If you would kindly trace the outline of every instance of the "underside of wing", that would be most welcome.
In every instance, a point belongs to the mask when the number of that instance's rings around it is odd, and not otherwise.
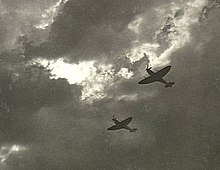
[[[122,125],[125,126],[129,124],[132,120],[132,117],[130,117],[126,119],[121,122]]]
[[[172,66],[168,66],[162,69],[157,72],[156,71],[156,76],[159,77],[163,78],[161,77],[163,77],[170,71],[171,67]]]
[[[117,130],[122,128],[116,125],[115,125],[111,127],[106,130]]]
[[[138,82],[138,84],[148,84],[152,83],[156,81],[154,78],[150,76],[151,77],[148,77]]]

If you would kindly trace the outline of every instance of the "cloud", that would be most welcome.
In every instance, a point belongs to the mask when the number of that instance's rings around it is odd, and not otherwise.
[[[119,100],[132,101],[136,101],[138,97],[138,96],[137,92],[136,94],[126,95],[119,96],[117,99]]]
[[[79,84],[92,74],[93,71],[94,73],[94,61],[90,61],[80,62],[79,64],[71,63],[72,64],[64,62],[64,59],[61,58],[61,59],[49,61],[48,60],[40,59],[33,61],[33,63],[38,62],[40,62],[42,65],[47,66],[47,64],[50,70],[51,68],[51,74],[52,74],[51,78],[57,79],[59,78],[63,78],[67,79],[70,84]]]
[[[1,97],[0,102],[0,115],[1,119],[0,122],[1,131],[0,135],[3,143],[30,143],[34,141],[36,136],[33,135],[34,128],[31,124],[37,111],[43,107],[47,107],[57,105],[61,105],[70,101],[71,101],[77,104],[79,102],[81,94],[81,87],[76,85],[71,85],[64,79],[51,80],[50,78],[51,74],[47,69],[39,65],[19,65],[16,64],[12,67],[1,65],[0,74],[0,83],[1,81],[0,90]]]
[[[78,64],[71,63],[66,63],[63,59],[53,60],[51,61],[43,59],[38,59],[33,61],[33,65],[36,62],[40,63],[44,66],[48,66],[48,67],[51,71],[49,72],[53,75],[50,76],[51,79],[55,79],[64,78],[71,84],[75,84],[79,85],[83,87],[82,92],[81,100],[84,100],[89,102],[93,102],[93,100],[101,99],[105,97],[108,97],[106,93],[105,94],[106,88],[107,88],[111,86],[116,81],[122,81],[119,79],[130,79],[134,74],[126,68],[122,68],[118,71],[115,70],[111,64],[104,64],[100,63],[97,61],[83,61],[78,63]]]
[[[4,166],[4,162],[8,160],[7,159],[11,156],[10,155],[16,154],[14,153],[22,152],[28,149],[26,148],[28,147],[18,145],[14,145],[10,146],[7,145],[3,146],[5,145],[1,146],[0,151],[0,167],[3,167]]]
[[[136,19],[128,24],[128,29],[129,29],[136,33],[136,35],[139,31],[139,26],[141,23],[143,19],[144,18],[142,18],[138,16],[136,16]]]
[[[46,8],[45,13],[42,14],[42,19],[41,19],[39,24],[34,25],[35,28],[40,29],[48,29],[48,27],[54,22],[55,16],[56,18],[60,10],[62,10],[62,6],[69,0],[59,0],[58,2],[47,9]]]
[[[162,24],[160,30],[156,30],[155,33],[156,40],[153,43],[149,42],[141,42],[140,38],[138,38],[133,42],[134,46],[131,49],[127,54],[127,56],[130,60],[133,63],[139,60],[144,57],[143,53],[148,54],[149,64],[154,67],[160,67],[170,63],[170,58],[174,52],[181,48],[185,45],[190,42],[191,38],[191,30],[192,26],[198,24],[199,18],[201,14],[202,9],[207,5],[208,1],[198,1],[196,0],[192,2],[190,1],[185,4],[177,3],[171,3],[169,6],[171,12],[170,14],[165,11],[161,10],[164,6],[154,9],[160,12],[158,17],[162,17],[162,15],[168,15],[163,27]],[[139,23],[139,30],[141,29],[141,24],[142,26],[144,21],[145,23],[147,20],[143,20],[143,18],[148,17],[143,15],[141,22],[143,23]],[[140,19],[135,19],[137,20],[132,22],[140,22]],[[140,31],[136,31],[137,35],[142,33]],[[158,24],[160,21],[158,19]]]
[[[219,2],[216,0],[211,0],[213,1],[208,1],[210,2],[206,5],[208,6],[205,6],[202,10],[202,15],[200,17],[201,20],[209,18],[208,17],[209,11],[215,8],[219,8],[220,6],[220,2]]]
[[[18,1],[14,1],[8,0],[10,1],[1,0],[0,5],[1,3],[1,14],[0,12],[1,20],[0,20],[2,36],[1,45],[2,43],[1,51],[7,49],[13,49],[13,45],[16,40],[17,36],[21,34],[26,34],[30,33],[33,29],[32,30],[33,23],[35,23],[43,10],[44,10],[46,6],[50,5],[52,1],[43,1],[45,2],[37,1],[31,2],[24,0]]]
[[[145,11],[149,2],[145,2],[140,0],[136,1],[124,1],[120,0],[116,1],[105,1],[101,3],[97,0],[87,1],[68,1],[63,4],[61,9],[60,7],[61,1],[47,9],[45,14],[43,14],[45,19],[42,20],[38,27],[46,28],[45,26],[51,23],[48,40],[40,45],[35,47],[35,55],[48,58],[58,58],[68,54],[71,60],[77,62],[80,60],[93,60],[91,53],[95,54],[98,57],[103,57],[103,52],[109,57],[121,52],[120,49],[129,47],[133,34],[127,29],[127,25],[131,22],[136,15]],[[58,8],[60,8],[57,14]]]
[[[129,68],[121,68],[119,72],[118,71],[117,75],[123,78],[128,79],[133,78],[131,77],[135,74],[127,69]]]

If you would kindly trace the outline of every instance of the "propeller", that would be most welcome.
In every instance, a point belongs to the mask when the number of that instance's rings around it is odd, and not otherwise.
[[[153,67],[149,67],[148,63],[147,66],[146,70],[151,70],[152,68]]]

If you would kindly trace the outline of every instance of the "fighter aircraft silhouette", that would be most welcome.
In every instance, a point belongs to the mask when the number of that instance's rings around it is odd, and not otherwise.
[[[175,82],[168,82],[163,79],[164,76],[170,71],[171,67],[172,66],[167,66],[160,70],[156,72],[154,72],[151,70],[151,66],[150,68],[147,66],[146,70],[150,76],[145,78],[137,83],[140,84],[148,84],[156,82],[160,82],[164,84],[165,84],[166,89],[168,87],[173,87],[171,86],[175,84]],[[146,56],[145,52],[144,55]]]
[[[132,120],[132,117],[130,117],[122,121],[117,120],[113,115],[113,119],[112,119],[116,125],[113,126],[107,129],[108,130],[114,130],[125,129],[131,131],[129,132],[134,132],[138,129],[134,128],[133,129],[127,126]]]

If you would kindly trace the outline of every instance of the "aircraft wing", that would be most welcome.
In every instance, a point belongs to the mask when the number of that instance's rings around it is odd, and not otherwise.
[[[121,120],[121,124],[123,124],[125,126],[129,124],[131,122],[132,118],[133,117],[130,117],[126,119],[122,121]]]
[[[117,130],[122,128],[117,125],[115,125],[111,127],[106,130]]]
[[[151,77],[148,77],[138,82],[138,84],[149,84],[155,82],[155,79],[150,76]]]
[[[157,76],[162,78],[163,77],[170,71],[171,67],[172,66],[168,66],[164,68],[155,73],[156,75]]]

